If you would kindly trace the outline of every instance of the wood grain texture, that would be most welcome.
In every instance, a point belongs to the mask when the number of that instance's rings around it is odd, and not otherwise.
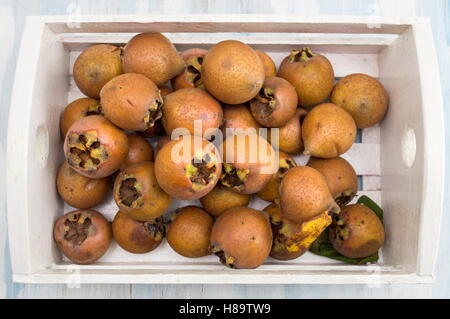
[[[375,15],[392,16],[427,16],[431,18],[440,66],[444,100],[446,104],[445,113],[446,120],[450,120],[450,30],[446,27],[449,23],[449,1],[401,0],[394,1],[388,0],[312,0],[306,1],[288,0],[141,0],[0,0],[0,17],[2,24],[0,35],[2,46],[0,53],[0,86],[2,90],[0,94],[0,169],[4,170],[4,157],[8,109],[18,49],[26,15],[34,15],[75,14],[94,14],[204,13],[299,14],[341,14],[372,15],[368,23],[376,23]],[[80,288],[70,288],[65,285],[29,285],[13,284],[11,280],[11,270],[7,246],[4,185],[0,184],[0,298],[174,298],[404,298],[408,297],[419,298],[450,298],[450,271],[447,258],[450,253],[450,243],[446,240],[441,240],[439,259],[435,285],[424,285],[343,286],[289,285],[133,285],[84,285]],[[441,239],[450,238],[450,211],[444,211]],[[446,172],[446,202],[450,201],[450,170]],[[450,126],[446,126],[446,151],[450,153]]]

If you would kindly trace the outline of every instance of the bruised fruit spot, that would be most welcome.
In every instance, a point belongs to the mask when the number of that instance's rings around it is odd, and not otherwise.
[[[78,213],[71,215],[65,220],[63,226],[64,232],[64,240],[68,241],[74,246],[80,246],[87,238],[92,231],[93,226],[90,218],[90,214],[85,212],[81,212],[83,213]]]
[[[219,247],[217,246],[213,246],[211,250],[212,253],[218,257],[219,257],[220,262],[230,268],[235,268],[235,259],[233,256],[229,255],[225,252]]]
[[[144,226],[146,230],[154,240],[158,241],[162,239],[164,235],[165,231],[164,223],[163,222],[161,218],[158,218],[153,221],[144,223]]]
[[[309,60],[311,58],[317,55],[315,54],[314,54],[310,48],[306,47],[299,51],[297,50],[292,50],[289,58],[289,62],[293,63],[296,62],[305,62]]]
[[[147,127],[147,129],[153,127],[156,121],[160,119],[162,117],[162,113],[163,99],[159,93],[159,98],[155,99],[154,103],[149,106],[149,108],[146,113],[143,120]]]
[[[201,68],[203,61],[203,57],[202,57],[193,56],[189,57],[186,64],[187,64],[187,69],[186,76],[187,80],[191,83],[196,87],[198,87],[202,85],[203,84],[201,76]]]
[[[275,97],[273,89],[268,87],[262,87],[258,94],[252,102],[256,107],[257,112],[260,113],[260,114],[262,118],[266,118],[270,117],[277,105],[277,101]]]
[[[202,156],[202,154],[197,154],[191,162],[185,167],[186,175],[190,180],[194,191],[203,189],[206,186],[212,181],[213,181],[216,176],[215,172],[217,167],[216,160],[214,156],[210,154],[206,154]]]
[[[72,166],[77,166],[89,172],[93,172],[97,170],[98,166],[108,158],[108,153],[105,146],[98,141],[97,134],[95,131],[89,131],[82,134],[78,134],[74,133],[69,136],[68,143],[68,148],[69,150],[67,156],[68,163]]]
[[[353,199],[356,194],[355,192],[351,191],[347,191],[340,193],[335,199],[335,201],[339,206],[343,206],[347,204]]]
[[[135,208],[142,206],[142,203],[141,199],[142,195],[142,186],[138,183],[136,178],[132,177],[127,177],[121,182],[119,190],[119,203],[125,206]]]
[[[236,169],[233,165],[224,162],[221,177],[221,181],[224,186],[231,188],[239,192],[243,191],[249,173],[250,173],[249,169],[241,170]]]

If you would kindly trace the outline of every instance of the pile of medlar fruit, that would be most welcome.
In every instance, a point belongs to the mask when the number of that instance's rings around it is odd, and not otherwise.
[[[358,176],[349,162],[340,156],[352,147],[359,128],[366,128],[380,122],[388,110],[388,95],[380,81],[364,74],[351,74],[336,83],[332,64],[325,56],[306,47],[293,49],[282,61],[278,69],[269,54],[236,40],[223,41],[209,48],[192,48],[180,53],[168,38],[158,32],[137,34],[123,47],[109,44],[93,45],[80,54],[74,64],[73,75],[79,90],[86,96],[71,102],[61,114],[60,125],[65,159],[57,173],[56,184],[59,195],[74,210],[57,219],[54,225],[54,239],[61,252],[75,264],[94,263],[106,253],[113,238],[122,249],[134,254],[148,253],[156,249],[165,238],[175,252],[187,258],[199,258],[214,254],[226,267],[251,269],[262,265],[268,257],[280,260],[290,260],[302,256],[320,234],[327,230],[330,241],[339,253],[350,258],[365,257],[378,251],[385,239],[383,224],[368,207],[350,204],[358,192]],[[98,211],[98,205],[112,198],[117,206],[117,214],[108,219]],[[191,201],[187,206],[169,209],[174,199]],[[265,210],[254,209],[253,201],[267,201]],[[308,156],[307,165],[299,165],[298,156]]]

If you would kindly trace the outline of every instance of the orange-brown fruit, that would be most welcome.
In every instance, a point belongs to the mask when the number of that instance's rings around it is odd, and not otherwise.
[[[162,218],[156,218],[155,220],[145,221],[138,221],[131,218],[126,214],[120,211],[116,214],[112,224],[112,229],[113,237],[120,247],[129,252],[136,254],[141,254],[150,252],[157,248],[164,238],[164,224]]]
[[[365,74],[352,74],[343,78],[336,84],[331,97],[331,101],[335,104],[341,107],[351,114],[358,128],[368,128],[382,121],[388,109],[389,97],[384,87],[377,79]]]
[[[222,123],[223,117],[223,112],[220,104],[209,94],[202,89],[194,88],[182,88],[168,95],[164,101],[162,123],[168,136],[171,136],[174,130],[181,128],[187,129],[191,135],[196,135],[204,137],[212,135],[215,133]],[[195,121],[197,121],[197,125],[201,124],[196,133],[195,128]]]
[[[221,128],[224,138],[232,135],[239,134],[250,134],[250,132],[254,132],[257,135],[261,127],[256,121],[253,117],[250,111],[248,106],[244,104],[234,105],[229,105],[225,104],[223,107],[223,123]]]
[[[166,134],[163,126],[162,123],[161,119],[155,121],[154,125],[143,131],[139,131],[136,133],[145,138],[150,138],[159,136],[164,135]]]
[[[197,48],[193,48],[185,51],[180,55],[186,63],[186,67],[183,72],[171,80],[172,87],[176,90],[183,88],[203,88],[203,83],[201,75],[201,69],[204,57],[208,51],[203,49]]]
[[[103,111],[106,117],[113,123],[123,129],[127,130],[140,131],[145,130],[153,126],[155,122],[162,117],[162,111],[163,99],[157,86],[151,80],[140,74],[132,73],[128,73],[119,76],[107,83],[103,88],[100,94]]]
[[[279,152],[279,168],[277,172],[273,174],[271,178],[264,188],[256,194],[262,199],[271,202],[273,202],[278,199],[280,195],[279,192],[279,187],[282,179],[289,169],[297,166],[296,162],[292,157],[287,154],[283,152]]]
[[[171,141],[171,137],[167,135],[164,135],[159,138],[155,148],[155,159],[159,151],[160,150],[168,143]]]
[[[110,245],[112,237],[111,225],[101,213],[93,210],[75,210],[57,219],[54,226],[53,235],[56,244],[63,254],[73,262],[77,264],[90,264],[101,258],[106,252]]]
[[[270,77],[265,79],[264,85],[254,99],[251,100],[250,105],[252,114],[256,121],[263,126],[268,127],[280,127],[286,124],[296,113],[298,101],[297,95],[294,87],[289,82],[282,78],[276,77]]]
[[[228,210],[219,216],[213,226],[211,234],[211,250],[220,260],[226,267],[241,269],[253,269],[263,264],[269,255],[272,245],[272,231],[268,217],[262,212],[246,207],[239,207]]]
[[[201,198],[214,188],[219,179],[222,166],[219,152],[212,143],[197,136],[191,136],[187,135],[175,140],[170,141],[159,150],[156,157],[155,168],[155,172],[158,183],[165,192],[175,198],[185,200],[193,200]]]
[[[154,82],[158,86],[163,86],[165,83],[179,74],[184,70],[185,64],[183,60],[172,43],[164,36],[160,33],[143,33],[137,35],[130,40],[124,49],[123,58],[123,69],[125,73],[139,73],[144,75]]]
[[[218,183],[215,188],[206,195],[200,199],[203,206],[210,214],[214,216],[218,216],[227,210],[232,208],[239,207],[243,207],[247,206],[250,202],[251,196],[246,194],[240,194]]]
[[[221,177],[221,184],[239,193],[244,194],[253,194],[259,192],[269,181],[271,177],[278,169],[278,165],[277,154],[269,143],[261,136],[254,134],[252,135],[236,135],[228,137],[223,143],[221,147],[221,151],[223,155],[223,167]]]
[[[92,115],[101,115],[102,111],[100,103],[98,100],[89,98],[80,98],[70,103],[64,110],[61,114],[60,121],[60,127],[61,135],[64,139],[70,127],[78,120],[84,117]]]
[[[233,40],[227,40],[218,43],[212,47],[204,58],[201,70],[201,75],[205,89],[209,92],[216,98],[222,102],[229,104],[239,104],[247,102],[257,95],[263,84],[265,76],[264,65],[256,52],[249,46],[239,41]]]
[[[111,175],[120,168],[127,156],[129,148],[127,135],[101,115],[93,115],[81,119],[75,122],[69,130],[66,136],[64,144],[64,153],[70,167],[80,174],[90,178],[99,179]]]
[[[265,73],[265,77],[275,77],[277,72],[275,64],[270,56],[264,52],[259,50],[255,50],[262,62],[264,66]]]
[[[356,204],[343,207],[340,215],[334,216],[334,220],[332,225],[329,230],[329,238],[334,248],[342,255],[349,258],[363,258],[371,255],[377,252],[383,244],[385,239],[385,233],[383,224],[376,214],[369,208],[363,205]]]
[[[273,134],[272,129],[269,129],[268,134],[268,139],[275,148],[276,141],[278,146],[279,151],[285,152],[291,154],[299,154],[304,150],[304,146],[302,136],[302,126],[301,122],[306,113],[306,111],[302,109],[297,109],[295,115],[283,126],[279,128],[278,133],[278,141],[273,140],[272,135]]]
[[[308,48],[304,48],[301,50],[293,50],[290,55],[283,60],[278,71],[278,76],[283,78],[290,82],[295,88],[297,92],[299,105],[304,108],[310,108],[327,100],[333,90],[334,84],[334,71],[332,66],[328,59],[324,56],[313,52]]]
[[[106,177],[101,179],[92,179],[79,174],[68,165],[67,161],[64,161],[61,165],[58,170],[56,182],[58,192],[62,199],[71,206],[81,209],[91,208],[92,207],[100,204],[105,201],[112,188],[112,182],[110,177]]]
[[[307,166],[299,166],[290,169],[283,178],[280,187],[280,206],[283,217],[295,223],[300,224],[311,219],[324,212],[335,213],[339,213],[340,209],[334,200],[329,190],[325,177],[319,171]]]
[[[160,188],[155,177],[155,166],[153,162],[146,161],[131,165],[121,170],[115,181],[114,188],[114,199],[121,212],[126,214],[135,220],[144,221],[150,221],[161,216],[167,209],[170,205],[172,201],[171,197]]]
[[[129,145],[129,149],[127,157],[125,161],[121,167],[122,169],[132,164],[136,164],[145,161],[153,161],[153,150],[151,144],[144,138],[138,135],[134,134],[127,134]]]
[[[73,75],[75,82],[82,93],[91,98],[98,99],[102,87],[112,79],[122,73],[122,53],[121,48],[113,45],[105,44],[98,44],[90,47],[83,51],[78,57],[75,62],[73,70]]]
[[[167,240],[172,249],[179,254],[185,257],[192,258],[197,258],[209,255],[210,253],[209,247],[210,243],[211,232],[214,220],[206,211],[199,207],[193,206],[189,206],[178,209],[172,217],[167,232]]]
[[[314,168],[320,172],[325,177],[330,191],[337,204],[342,207],[350,202],[356,196],[358,189],[358,179],[355,171],[349,162],[340,157],[329,159],[323,159],[311,157],[308,162],[307,166]]]
[[[306,116],[302,124],[302,136],[305,149],[303,154],[321,158],[334,158],[348,151],[354,143],[356,135],[356,126],[354,121],[350,114],[341,108],[331,103],[325,103],[314,107]]]
[[[323,231],[331,224],[332,220],[331,216],[326,212],[323,213],[301,224],[294,223],[282,216],[279,206],[276,204],[271,204],[263,210],[269,214],[272,228],[273,238],[273,243],[270,255],[273,258],[280,260],[290,260],[298,258],[306,252],[314,241],[318,238]]]

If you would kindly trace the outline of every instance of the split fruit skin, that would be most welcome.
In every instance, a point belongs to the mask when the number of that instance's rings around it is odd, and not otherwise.
[[[92,179],[79,174],[68,165],[67,161],[64,161],[59,167],[56,180],[57,189],[60,196],[66,203],[73,207],[81,209],[85,209],[93,207],[103,203],[106,199],[113,186],[111,178],[107,177],[100,179]]]
[[[232,208],[239,207],[244,207],[248,205],[252,196],[245,194],[240,194],[218,183],[215,188],[206,195],[200,199],[202,205],[208,213],[216,217],[219,216],[227,210]]]
[[[273,235],[273,244],[270,256],[273,258],[280,260],[290,260],[295,259],[303,255],[308,250],[311,245],[332,222],[331,216],[326,212],[322,213],[315,217],[301,224],[294,223],[283,217],[279,207],[277,204],[271,204],[263,210],[269,214]]]
[[[203,82],[201,76],[201,69],[204,57],[208,51],[203,49],[197,48],[192,48],[184,51],[181,55],[186,64],[184,71],[177,76],[171,80],[172,87],[176,90],[183,88],[203,88]]]
[[[262,190],[257,193],[258,197],[266,201],[273,202],[279,199],[280,196],[279,189],[282,179],[289,169],[297,166],[296,162],[292,157],[285,153],[279,151],[279,168],[277,172],[273,174],[270,180]]]
[[[306,116],[302,124],[302,136],[305,149],[303,154],[321,158],[334,158],[345,153],[350,149],[354,142],[356,137],[356,125],[350,114],[341,108],[331,103],[324,103],[313,108]]]
[[[165,230],[163,220],[162,218],[158,218],[148,221],[138,221],[119,211],[115,216],[112,225],[112,229],[113,237],[120,247],[131,253],[140,254],[151,252],[157,248],[164,238]]]
[[[111,175],[119,169],[125,160],[129,151],[128,139],[125,133],[114,125],[104,117],[99,115],[93,115],[81,119],[74,123],[69,130],[66,136],[64,144],[64,153],[69,166],[81,175],[95,179],[100,179]]]
[[[221,105],[209,94],[202,89],[194,88],[182,88],[168,95],[165,99],[163,111],[162,123],[167,134],[171,136],[175,129],[186,128],[191,135],[205,136],[209,136],[215,133],[223,122],[223,113]],[[194,129],[195,120],[201,122],[201,129],[197,133]]]
[[[341,209],[335,202],[329,190],[325,177],[318,171],[313,168],[306,166],[299,166],[290,169],[283,178],[280,187],[280,206],[283,217],[297,224],[301,224],[325,212],[338,214]]]
[[[223,123],[221,127],[223,136],[226,137],[238,134],[249,134],[251,133],[258,134],[261,127],[258,123],[253,117],[249,108],[246,104],[233,105],[223,104]]]
[[[214,188],[218,181],[221,173],[222,165],[219,152],[212,143],[197,136],[191,136],[187,135],[175,140],[168,141],[158,152],[155,163],[155,172],[158,183],[165,192],[175,198],[185,200],[193,200],[201,198]]]
[[[121,212],[138,221],[150,221],[155,219],[164,214],[172,202],[171,197],[160,188],[157,182],[155,174],[155,163],[148,161],[130,165],[121,170],[115,181],[114,188],[114,199]]]
[[[356,172],[349,162],[340,157],[329,159],[323,159],[311,157],[306,165],[319,171],[325,177],[330,191],[337,204],[341,207],[348,204],[356,196],[358,189],[358,181]]]
[[[105,254],[110,245],[112,237],[111,225],[101,213],[93,210],[75,210],[57,219],[54,226],[53,236],[58,247],[64,255],[76,264],[90,264],[95,262]]]
[[[227,40],[218,43],[212,47],[204,58],[201,70],[201,75],[205,89],[221,102],[229,104],[242,104],[250,100],[257,95],[263,84],[265,76],[264,65],[256,52],[249,46],[239,41],[231,40]]]
[[[297,94],[294,87],[289,82],[282,78],[276,77],[270,77],[265,79],[264,84],[260,91],[255,98],[251,100],[250,105],[252,114],[256,121],[263,126],[268,127],[280,127],[286,124],[296,113],[298,101]]]
[[[125,130],[142,131],[154,126],[155,121],[162,117],[162,111],[163,99],[157,86],[150,80],[141,74],[133,73],[127,73],[114,78],[104,86],[100,94],[102,107],[106,118],[119,127]]]
[[[61,136],[64,138],[72,125],[78,120],[84,117],[92,115],[102,115],[102,109],[99,100],[88,98],[81,98],[69,103],[62,113],[60,119],[60,126]]]
[[[278,76],[284,78],[294,86],[297,92],[299,104],[302,107],[308,109],[327,100],[333,90],[334,84],[334,70],[329,60],[324,56],[317,53],[313,52],[308,48],[304,48],[301,50],[293,50],[290,55],[283,59],[278,71]]]
[[[276,76],[277,72],[275,64],[272,59],[268,54],[264,52],[259,50],[255,50],[255,51],[261,60],[264,66],[265,73],[265,77],[267,78]]]
[[[272,141],[272,133],[271,128],[268,133],[268,137],[272,145],[276,148],[283,152],[291,154],[299,154],[304,151],[304,146],[302,136],[302,119],[307,112],[303,109],[298,108],[296,111],[295,115],[283,126],[279,128],[278,135],[278,140],[277,147],[274,146],[275,142],[276,141]]]
[[[238,207],[228,210],[219,216],[213,226],[211,234],[211,250],[215,255],[219,257],[221,262],[228,267],[240,269],[254,269],[264,263],[270,253],[272,245],[272,231],[269,219],[266,214],[260,211],[245,207]]]
[[[220,178],[223,185],[241,194],[253,194],[262,190],[269,181],[274,173],[278,170],[278,163],[277,154],[269,143],[261,136],[255,134],[253,135],[236,135],[228,137],[221,146],[221,150],[223,157],[223,164],[222,173]]]
[[[123,169],[128,166],[142,162],[147,161],[153,161],[153,149],[150,143],[144,138],[138,135],[134,134],[127,134],[128,139],[129,149],[127,157],[124,163],[122,164],[121,169]]]
[[[82,93],[91,98],[97,99],[99,98],[102,87],[112,79],[122,73],[122,53],[121,48],[113,45],[105,44],[98,44],[90,47],[81,53],[75,62],[73,72],[74,79],[78,87]]]
[[[185,69],[186,65],[174,46],[167,38],[160,33],[141,33],[132,38],[127,44],[124,49],[123,58],[123,69],[125,73],[139,73],[144,75],[160,87],[164,85],[171,79],[180,74]]]
[[[363,258],[371,255],[377,252],[383,244],[385,239],[385,231],[382,223],[376,214],[369,208],[363,205],[356,204],[343,207],[340,215],[336,215],[332,225],[329,230],[329,238],[334,248],[342,255],[349,258]]]
[[[344,109],[352,115],[358,128],[368,128],[382,121],[388,109],[389,98],[385,88],[377,79],[365,74],[352,74],[343,78],[336,84],[331,97],[331,101]]]
[[[167,240],[172,249],[179,254],[185,257],[192,258],[197,258],[206,256],[210,254],[209,246],[210,246],[211,231],[213,226],[214,220],[206,211],[199,207],[193,206],[188,206],[178,209],[172,216],[167,232]]]

